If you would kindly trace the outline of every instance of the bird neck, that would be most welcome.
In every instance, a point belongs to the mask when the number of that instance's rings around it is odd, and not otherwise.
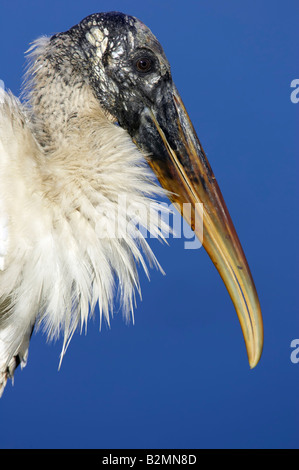
[[[100,116],[104,121],[106,118],[88,84],[77,82],[74,78],[71,83],[66,84],[61,76],[57,76],[48,83],[41,87],[37,87],[32,94],[30,102],[31,108],[31,121],[33,124],[33,133],[46,154],[52,153],[58,150],[70,146],[82,146],[82,136],[80,130],[81,122],[89,119],[91,128],[93,119],[97,113],[97,120]],[[92,140],[89,140],[89,145],[93,145]],[[78,142],[73,141],[78,136]]]
[[[66,37],[42,38],[36,41],[30,50],[28,71],[25,77],[25,83],[23,95],[27,100],[31,123],[33,132],[40,145],[47,154],[62,148],[70,143],[74,144],[74,136],[81,134],[75,131],[79,128],[82,120],[91,119],[96,114],[106,120],[111,121],[115,120],[102,109],[90,86],[84,65],[84,57],[74,57],[74,45],[67,35]],[[80,49],[75,49],[77,54],[81,54]]]

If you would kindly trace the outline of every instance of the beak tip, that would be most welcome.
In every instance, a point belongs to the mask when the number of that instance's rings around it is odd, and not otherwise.
[[[259,358],[254,360],[249,361],[249,365],[251,370],[255,368],[257,365],[259,361]]]
[[[258,364],[261,358],[263,348],[262,344],[260,345],[258,345],[254,355],[248,357],[250,369],[254,369]]]

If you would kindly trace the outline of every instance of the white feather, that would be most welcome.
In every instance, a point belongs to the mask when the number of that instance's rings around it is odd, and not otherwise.
[[[28,105],[23,104],[9,93],[5,93],[0,108],[0,371],[0,395],[19,362],[26,366],[30,336],[34,325],[43,325],[50,338],[64,334],[62,357],[72,336],[78,325],[82,328],[98,303],[101,317],[109,323],[109,317],[113,312],[113,303],[117,288],[126,318],[133,312],[135,290],[140,291],[136,264],[141,264],[147,273],[146,261],[160,267],[140,229],[136,238],[136,227],[146,227],[154,237],[163,237],[159,212],[166,207],[153,202],[153,198],[163,195],[162,189],[155,184],[141,154],[123,129],[115,125],[103,111],[88,85],[72,83],[68,90],[55,75],[45,57],[51,55],[51,46],[47,38],[41,38],[33,47],[27,90]],[[117,221],[118,237],[104,236],[113,233]],[[135,217],[135,224],[128,224],[130,211]],[[49,82],[49,71],[53,75]],[[126,211],[126,203],[131,207]]]

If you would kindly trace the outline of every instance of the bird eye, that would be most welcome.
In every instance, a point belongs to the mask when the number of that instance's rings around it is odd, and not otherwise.
[[[152,68],[153,63],[151,59],[147,57],[140,57],[136,62],[136,67],[139,72],[145,73],[149,72]]]

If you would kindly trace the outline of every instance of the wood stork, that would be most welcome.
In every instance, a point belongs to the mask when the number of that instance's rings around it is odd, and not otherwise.
[[[121,229],[117,237],[109,236],[112,222],[127,222],[128,212],[120,207],[119,197],[123,195],[133,208],[141,204],[145,211],[136,211],[135,220],[157,237],[162,236],[159,215],[160,203],[152,203],[166,193],[182,214],[184,203],[191,203],[192,211],[185,217],[193,229],[199,203],[203,203],[203,244],[225,283],[236,309],[244,336],[250,366],[254,367],[260,359],[263,340],[263,327],[258,297],[247,262],[213,173],[173,81],[169,64],[159,42],[148,28],[136,18],[117,12],[92,14],[67,31],[35,41],[29,51],[29,63],[21,102],[9,92],[2,94],[0,109],[0,394],[19,364],[26,366],[29,343],[34,326],[43,325],[50,338],[64,334],[62,356],[76,327],[85,325],[88,317],[98,302],[100,314],[109,322],[117,280],[123,309],[128,313],[133,310],[134,292],[139,287],[136,263],[141,263],[146,271],[145,256],[152,264],[157,262],[144,236],[136,237],[136,230]],[[154,173],[161,184],[162,188],[153,180]]]

